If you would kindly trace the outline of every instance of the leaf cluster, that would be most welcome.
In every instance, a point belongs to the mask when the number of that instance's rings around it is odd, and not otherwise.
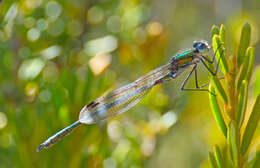
[[[248,153],[252,151],[250,145],[253,141],[253,137],[259,121],[260,115],[260,96],[258,95],[255,101],[255,103],[251,111],[249,109],[249,85],[252,74],[255,56],[254,47],[250,45],[251,29],[250,24],[246,23],[242,28],[239,46],[236,53],[231,56],[227,56],[226,47],[227,49],[226,38],[226,29],[224,25],[221,25],[220,28],[213,26],[211,31],[212,35],[213,49],[216,56],[216,60],[219,61],[219,65],[220,69],[224,75],[225,80],[220,81],[217,76],[212,76],[211,79],[212,83],[209,88],[210,92],[216,93],[217,97],[213,94],[209,94],[210,103],[214,117],[218,125],[226,139],[227,151],[220,149],[218,145],[214,146],[213,152],[209,152],[209,158],[210,166],[215,168],[232,167],[238,168],[247,167],[256,168],[259,161],[259,151],[256,151],[255,157],[249,161]],[[250,113],[249,118],[246,122],[245,117],[245,113]],[[210,68],[215,68],[212,64]]]

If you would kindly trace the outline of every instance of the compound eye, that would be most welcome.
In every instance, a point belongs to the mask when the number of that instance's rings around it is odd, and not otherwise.
[[[199,48],[206,48],[206,45],[203,43],[202,42],[199,46]]]
[[[198,41],[194,41],[193,43],[193,47],[196,48],[198,47],[199,43]]]

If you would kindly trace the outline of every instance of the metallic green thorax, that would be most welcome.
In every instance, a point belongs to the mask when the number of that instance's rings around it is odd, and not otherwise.
[[[191,55],[192,54],[192,50],[187,50],[189,51],[186,51],[182,53],[176,55],[175,58],[175,59],[179,59],[184,58]]]
[[[174,62],[176,62],[176,66],[180,68],[181,67],[188,65],[190,65],[191,61],[192,62],[194,54],[194,52],[191,48],[190,50],[187,50],[181,53],[180,53],[173,57]]]

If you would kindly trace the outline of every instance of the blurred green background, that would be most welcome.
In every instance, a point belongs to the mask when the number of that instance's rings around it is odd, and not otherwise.
[[[142,102],[127,112],[98,125],[82,126],[54,146],[46,150],[36,153],[37,146],[50,136],[59,130],[77,120],[80,109],[92,100],[111,90],[128,83],[145,74],[155,68],[168,62],[173,55],[179,50],[191,47],[193,40],[204,39],[210,41],[210,29],[213,24],[225,24],[228,29],[229,43],[230,47],[228,51],[231,55],[236,49],[240,35],[241,26],[248,21],[252,27],[252,43],[256,48],[256,67],[260,60],[258,56],[260,49],[259,40],[260,14],[260,0],[183,0],[59,0],[53,1],[41,0],[1,1],[0,13],[0,167],[71,167],[138,168],[147,167],[151,168],[164,167],[180,168],[207,167],[207,154],[213,144],[224,144],[224,138],[217,126],[210,110],[207,93],[199,92],[180,92],[180,86],[188,71],[184,73],[177,79],[154,88]],[[202,70],[199,75],[202,83],[207,81],[207,74]],[[256,92],[260,92],[260,85],[252,86]],[[260,78],[260,69],[258,65],[258,82]]]

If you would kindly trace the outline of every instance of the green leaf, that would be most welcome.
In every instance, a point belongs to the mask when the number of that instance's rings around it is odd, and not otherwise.
[[[239,97],[238,105],[238,109],[236,118],[237,118],[236,120],[239,125],[239,127],[241,127],[243,123],[246,110],[247,106],[248,92],[248,82],[245,80],[243,80],[241,89]]]
[[[235,167],[237,167],[239,164],[239,142],[238,129],[236,123],[233,121],[232,120],[229,124],[228,131],[228,144],[231,156],[234,166]]]
[[[254,75],[255,73],[255,77],[253,78],[255,78],[254,85],[254,96],[257,97],[260,93],[260,66],[257,66]]]
[[[249,57],[248,56],[249,62],[248,69],[246,77],[247,81],[249,82],[251,78],[254,64],[255,58],[255,51],[254,47],[250,47],[247,49],[247,53]]]
[[[244,132],[242,140],[241,151],[243,155],[246,153],[251,142],[256,128],[258,124],[260,116],[260,95],[258,95],[258,96],[255,103],[253,110],[251,113]]]
[[[220,108],[216,99],[216,96],[211,93],[213,93],[215,93],[215,91],[212,85],[213,84],[210,84],[209,89],[210,91],[209,95],[210,103],[213,113],[215,119],[217,123],[225,137],[227,136],[227,130],[226,125],[224,121],[224,119],[221,112]]]
[[[212,76],[213,83],[215,88],[217,92],[221,97],[226,104],[228,103],[228,99],[226,94],[221,84],[218,79],[214,76],[213,78]]]
[[[222,154],[221,156],[221,152],[218,146],[216,144],[213,148],[214,153],[216,162],[218,166],[218,168],[224,168],[224,164]]]
[[[209,163],[211,168],[218,168],[216,161],[212,152],[209,152]]]
[[[248,74],[249,70],[249,66],[250,58],[254,51],[252,50],[255,50],[251,47],[250,46],[247,50],[246,55],[246,59],[244,61],[244,63],[243,63],[239,74],[239,78],[237,84],[237,88],[239,91],[243,80],[245,79]]]
[[[225,47],[226,45],[226,29],[224,25],[222,24],[221,23],[219,35],[221,41],[224,45]]]
[[[213,25],[211,29],[211,34],[212,38],[214,35],[218,35],[219,33],[219,28],[215,25]]]
[[[229,72],[229,70],[227,62],[225,55],[225,48],[224,43],[222,43],[219,36],[218,35],[214,35],[213,38],[213,48],[214,52],[216,55],[216,60],[217,62],[220,61],[219,66],[222,72],[225,74]]]
[[[240,42],[237,55],[237,65],[239,68],[242,64],[244,60],[246,50],[248,47],[250,43],[251,31],[251,27],[249,23],[245,23],[242,29],[240,40]]]
[[[218,78],[216,77],[218,76],[215,76],[211,75],[211,74],[210,72],[211,77],[211,80],[213,84],[215,89],[216,89],[217,94],[220,95],[220,96],[223,100],[225,103],[226,104],[228,103],[228,99],[226,94]],[[208,65],[210,69],[214,71],[215,69],[213,64],[209,63],[206,65]]]

